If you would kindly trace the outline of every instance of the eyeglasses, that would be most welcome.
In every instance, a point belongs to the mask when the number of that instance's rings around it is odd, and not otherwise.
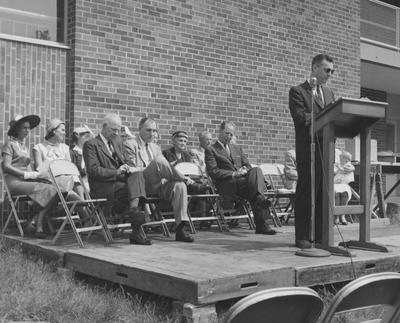
[[[335,70],[335,69],[326,68],[322,69],[328,74],[331,73],[329,74],[334,74]]]

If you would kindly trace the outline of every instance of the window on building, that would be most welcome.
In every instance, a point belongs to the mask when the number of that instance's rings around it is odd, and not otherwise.
[[[57,42],[65,42],[65,0],[0,0],[0,33],[45,40]]]

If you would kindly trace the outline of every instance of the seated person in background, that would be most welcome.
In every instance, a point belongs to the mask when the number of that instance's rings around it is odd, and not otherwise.
[[[175,131],[172,136],[172,147],[162,152],[164,156],[169,162],[173,166],[179,163],[185,162],[194,163],[194,159],[192,155],[187,151],[187,146],[188,136],[185,131]],[[202,194],[207,192],[208,186],[200,182],[196,182],[189,178],[187,178],[186,183],[188,186],[188,194]]]
[[[195,163],[199,165],[203,174],[205,175],[207,174],[205,160],[205,149],[207,149],[211,144],[212,140],[212,136],[210,132],[206,130],[199,133],[199,142],[200,146],[196,149],[191,149],[189,152],[194,160]]]
[[[63,159],[71,161],[70,150],[68,146],[64,143],[65,135],[65,122],[57,118],[54,118],[48,124],[44,142],[34,145],[33,150],[34,166],[36,170],[45,172],[48,168],[49,162],[58,159]],[[80,185],[76,180],[64,178],[57,181],[61,189],[66,192],[70,191],[73,187],[75,192],[79,194],[80,189],[75,187]],[[76,183],[74,188],[74,182]]]
[[[193,162],[193,158],[187,150],[187,146],[188,136],[185,131],[175,131],[172,136],[172,142],[173,146],[166,150],[162,151],[165,158],[169,161],[172,166],[174,166],[178,163],[185,162]]]
[[[207,172],[214,181],[219,194],[233,200],[238,196],[244,198],[250,202],[254,215],[257,234],[267,234],[272,235],[277,233],[266,222],[266,218],[269,214],[269,208],[271,204],[264,196],[265,186],[264,177],[260,168],[251,166],[246,156],[240,147],[230,142],[235,133],[236,127],[234,123],[223,121],[220,126],[218,140],[205,151],[205,157]]]
[[[334,167],[334,183],[335,201],[335,205],[347,205],[351,198],[352,192],[349,183],[354,182],[354,173],[355,167],[351,163],[352,157],[350,153],[346,151],[335,149],[335,157],[336,161]],[[348,225],[344,214],[339,216],[339,218],[335,218],[335,224],[339,224]]]
[[[286,151],[284,157],[284,171],[286,182],[285,180],[285,185],[287,189],[295,190],[298,177],[297,170],[296,157],[296,153],[294,149],[293,149]]]
[[[81,175],[82,183],[87,191],[90,191],[88,181],[86,168],[82,153],[83,146],[85,142],[92,139],[93,132],[85,125],[82,127],[78,127],[74,129],[70,142],[71,144],[70,154],[71,160],[77,167]],[[78,193],[83,200],[84,198],[84,192],[82,187],[78,187]]]
[[[48,172],[49,163],[54,160],[61,159],[71,161],[70,148],[64,143],[65,135],[65,122],[57,118],[54,118],[48,124],[44,142],[35,145],[33,148],[34,168],[41,173]],[[58,185],[62,191],[67,193],[66,200],[71,201],[83,199],[83,189],[78,178],[67,176],[58,176],[56,179]],[[82,221],[89,220],[89,217],[84,208],[79,207],[77,210]]]
[[[30,166],[31,160],[29,151],[25,141],[29,134],[31,129],[35,128],[40,122],[40,118],[36,115],[31,115],[25,116],[17,115],[10,121],[8,133],[9,140],[4,143],[1,153],[3,160],[1,167],[4,173],[4,179],[12,195],[28,195],[33,202],[38,205],[40,210],[38,215],[26,226],[26,231],[34,231],[37,238],[42,238],[46,237],[43,228],[43,223],[44,219],[50,216],[51,209],[57,204],[58,198],[56,188],[50,183],[40,182],[40,172],[32,171]]]
[[[142,199],[146,198],[145,181],[142,172],[135,169],[133,164],[129,159],[121,139],[118,135],[122,125],[119,115],[115,114],[108,114],[104,117],[102,129],[99,135],[85,143],[83,147],[83,155],[87,170],[92,197],[97,198],[107,198],[109,205],[115,213],[124,213],[128,207],[128,210],[131,222],[132,232],[129,238],[130,244],[150,245],[151,241],[144,235],[141,229],[141,225],[145,223],[145,214],[140,210]]]
[[[128,127],[127,126],[123,126],[121,127],[121,131],[120,135],[124,143],[127,140],[135,137],[130,131]]]
[[[185,231],[185,227],[189,220],[187,212],[187,188],[185,182],[187,179],[180,173],[176,171],[164,157],[159,146],[154,143],[154,137],[158,132],[156,122],[150,118],[142,118],[139,123],[139,133],[135,138],[127,139],[124,143],[128,158],[135,168],[143,173],[145,181],[145,189],[148,196],[157,196],[171,203],[177,225],[176,232],[176,241],[189,242],[193,242],[194,238]]]

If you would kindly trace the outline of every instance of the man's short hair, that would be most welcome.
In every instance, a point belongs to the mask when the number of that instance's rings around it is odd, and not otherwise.
[[[139,122],[139,129],[141,129],[144,125],[147,122],[156,123],[154,119],[147,117],[142,118]]]
[[[236,128],[236,126],[233,122],[227,121],[222,121],[220,125],[220,130],[226,130],[224,129],[228,126],[233,126],[231,127]]]
[[[330,56],[326,54],[318,54],[313,58],[311,66],[313,68],[314,65],[319,64],[324,60],[329,61],[327,62],[333,63],[333,58]]]
[[[115,113],[108,113],[110,114],[106,114],[103,120],[103,126],[106,125],[108,125],[110,123],[117,123],[122,124],[122,121],[119,115]]]

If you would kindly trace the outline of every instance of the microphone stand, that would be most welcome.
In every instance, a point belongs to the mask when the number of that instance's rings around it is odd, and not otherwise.
[[[311,106],[311,115],[310,134],[311,138],[310,151],[310,166],[311,188],[311,205],[310,228],[310,232],[311,248],[305,248],[298,251],[295,254],[299,256],[310,257],[327,257],[331,255],[331,252],[321,249],[315,248],[315,143],[314,124],[315,120],[314,109],[314,103],[316,91],[317,91],[315,82],[311,82],[313,83],[312,89]]]

